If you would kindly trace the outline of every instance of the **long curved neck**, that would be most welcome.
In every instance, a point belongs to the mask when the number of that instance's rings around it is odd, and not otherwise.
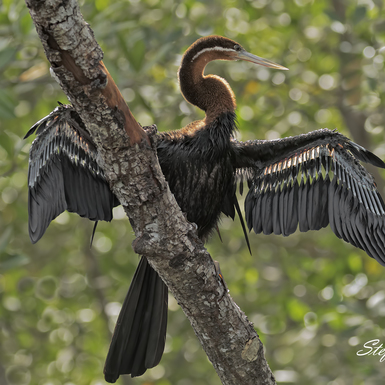
[[[234,94],[228,83],[224,79],[214,75],[204,76],[204,69],[209,62],[218,59],[216,53],[209,50],[191,50],[187,51],[183,58],[181,66],[179,70],[179,78],[181,91],[186,100],[206,112],[206,122],[210,122],[222,113],[227,112],[233,112],[236,107],[236,103]]]

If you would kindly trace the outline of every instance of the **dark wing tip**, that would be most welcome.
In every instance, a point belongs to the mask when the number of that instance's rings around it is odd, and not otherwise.
[[[385,168],[385,163],[377,156],[363,147],[351,141],[348,142],[349,146],[349,150],[360,160],[364,162],[369,163],[377,167],[384,168]]]
[[[28,131],[23,138],[24,139],[25,139],[32,135],[36,130],[36,135],[37,135],[42,131],[43,131],[48,124],[57,117],[63,114],[64,111],[67,110],[72,111],[73,107],[71,105],[67,105],[63,104],[60,102],[58,102],[59,106],[54,109],[50,114],[44,117],[34,124]]]

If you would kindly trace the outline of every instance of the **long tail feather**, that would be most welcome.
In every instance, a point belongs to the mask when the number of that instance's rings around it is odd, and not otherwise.
[[[114,384],[121,374],[129,374],[133,377],[142,375],[148,369],[156,366],[159,362],[163,352],[165,343],[167,320],[168,292],[167,287],[156,272],[148,263],[146,258],[142,257],[135,274],[118,318],[107,357],[104,370],[105,380]]]

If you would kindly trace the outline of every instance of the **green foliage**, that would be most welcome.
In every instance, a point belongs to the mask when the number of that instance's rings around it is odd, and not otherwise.
[[[249,51],[287,66],[291,71],[279,72],[241,62],[216,62],[209,65],[207,71],[226,77],[237,95],[240,139],[273,138],[299,134],[323,127],[336,128],[385,159],[384,130],[384,58],[385,28],[382,1],[249,0],[199,1],[147,0],[142,1],[82,0],[82,12],[106,54],[104,60],[135,116],[143,125],[156,123],[160,130],[178,129],[203,114],[186,103],[179,92],[176,74],[182,53],[198,37],[209,34],[219,34],[235,39]],[[0,383],[42,385],[103,384],[103,364],[116,318],[138,260],[132,251],[133,234],[128,222],[118,208],[112,224],[103,223],[98,226],[93,247],[89,248],[91,223],[67,212],[52,223],[42,240],[36,245],[30,245],[27,228],[27,169],[30,141],[22,139],[31,125],[50,112],[59,100],[65,104],[66,99],[50,75],[46,59],[23,0],[4,0],[0,6],[0,313]],[[249,255],[239,223],[224,218],[220,228],[223,244],[215,234],[207,247],[218,261],[232,295],[260,333],[269,363],[280,383],[344,385],[383,384],[384,365],[378,356],[356,356],[364,343],[377,338],[385,343],[385,286],[383,268],[362,252],[336,238],[330,229],[303,234],[297,233],[289,237],[250,235],[253,256]],[[170,298],[168,337],[161,364],[140,378],[119,383],[177,385],[219,384],[219,380],[201,348],[189,324],[174,299]],[[378,183],[383,192],[383,181],[377,172]],[[356,130],[357,115],[363,122]]]

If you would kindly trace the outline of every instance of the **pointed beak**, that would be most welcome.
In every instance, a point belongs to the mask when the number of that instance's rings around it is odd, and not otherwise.
[[[254,55],[244,50],[241,50],[243,51],[237,53],[237,55],[235,55],[235,59],[252,62],[252,63],[266,67],[282,70],[287,70],[289,69],[285,67],[263,58]]]

